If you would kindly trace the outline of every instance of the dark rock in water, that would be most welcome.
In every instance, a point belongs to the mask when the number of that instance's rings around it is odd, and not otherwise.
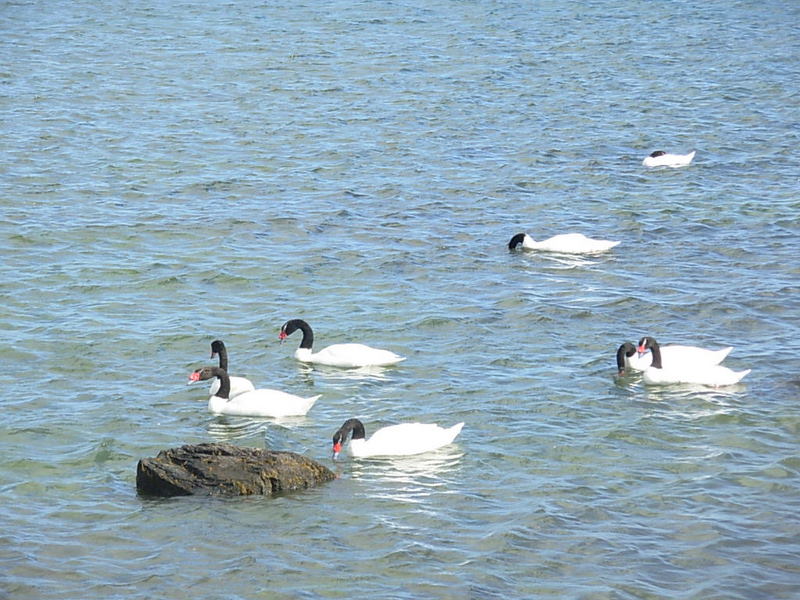
[[[334,479],[335,475],[331,470],[315,461],[295,453],[242,447],[221,443],[196,444],[160,451],[156,458],[144,458],[139,461],[137,469],[137,490],[143,494],[160,496],[199,495],[229,496],[258,494],[267,495],[308,488]]]

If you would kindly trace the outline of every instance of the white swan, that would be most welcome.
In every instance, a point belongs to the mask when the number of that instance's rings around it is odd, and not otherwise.
[[[752,370],[735,371],[718,364],[707,364],[689,361],[663,365],[660,347],[653,338],[645,337],[640,343],[638,350],[641,354],[650,348],[652,355],[652,365],[645,369],[642,376],[644,383],[651,385],[666,385],[679,383],[696,384],[718,387],[736,384],[744,378]]]
[[[654,151],[644,159],[642,164],[647,167],[651,167],[666,166],[675,168],[689,165],[692,161],[697,151],[693,151],[687,154],[673,154],[662,151]]]
[[[371,366],[386,366],[396,364],[406,359],[390,351],[370,347],[362,344],[354,343],[335,344],[327,347],[316,353],[312,353],[313,341],[313,332],[308,323],[301,319],[293,319],[286,322],[281,328],[278,338],[282,341],[299,328],[303,334],[300,346],[293,354],[298,361],[345,368],[353,368]]]
[[[229,376],[230,382],[230,398],[234,397],[244,392],[252,391],[256,388],[251,381],[246,378],[237,376]],[[227,350],[224,343],[220,340],[214,340],[211,344],[211,359],[218,355],[219,359],[219,367],[228,372],[228,359]],[[220,387],[220,382],[219,378],[214,378],[209,389],[209,396],[216,395]]]
[[[669,365],[688,363],[697,364],[716,365],[722,362],[732,350],[732,346],[716,350],[711,350],[694,346],[672,344],[659,347],[663,360]],[[617,367],[620,375],[627,369],[638,371],[643,371],[651,365],[653,356],[648,350],[652,347],[647,345],[648,339],[653,344],[658,344],[654,338],[645,337],[640,340],[639,347],[644,348],[642,352],[637,353],[637,347],[629,342],[625,342],[618,348],[616,356]]]
[[[508,244],[508,248],[512,251],[521,245],[524,250],[537,250],[549,252],[571,254],[593,254],[606,251],[618,245],[620,241],[601,240],[589,238],[579,233],[558,234],[538,243],[525,233],[518,233],[513,236]]]
[[[229,398],[230,379],[225,371],[218,367],[205,367],[195,370],[190,376],[190,381],[206,380],[217,376],[221,383],[219,391],[209,399],[208,408],[211,413],[238,416],[269,417],[302,416],[309,411],[320,395],[307,398],[300,397],[277,390],[265,389],[256,389],[252,391],[244,392],[233,398]]]
[[[356,457],[393,456],[407,456],[428,452],[452,443],[464,426],[462,422],[445,429],[435,424],[405,423],[385,427],[377,430],[366,441],[364,425],[359,419],[351,418],[346,421],[333,436],[333,459],[337,458],[348,435],[352,430],[352,435],[349,446],[350,455]]]

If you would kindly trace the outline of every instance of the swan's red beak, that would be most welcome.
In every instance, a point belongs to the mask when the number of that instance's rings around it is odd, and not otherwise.
[[[284,330],[279,333],[279,340],[282,341],[287,337],[287,335]]]
[[[338,456],[341,451],[342,445],[338,442],[333,444],[333,460],[335,460]]]
[[[639,354],[640,355],[645,354],[647,350],[644,345],[640,345],[639,347],[638,345],[637,351]]]
[[[200,380],[200,373],[198,372],[194,372],[189,375],[189,382],[196,382]]]

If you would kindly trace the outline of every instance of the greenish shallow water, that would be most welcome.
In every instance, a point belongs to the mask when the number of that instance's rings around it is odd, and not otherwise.
[[[12,3],[0,6],[0,131],[4,145],[0,171],[0,327],[4,333],[0,487],[0,588],[10,598],[344,598],[795,598],[799,592],[800,276],[798,147],[799,10],[795,3],[370,2],[297,5],[293,3]],[[454,446],[409,460],[340,461],[337,480],[316,490],[277,498],[151,500],[136,496],[135,462],[166,447],[212,439],[300,452],[329,464],[330,436],[351,415],[372,429],[405,420],[467,424]],[[735,347],[726,365],[754,369],[741,385],[723,389],[644,387],[637,376],[614,379],[614,348],[648,333],[665,342]],[[209,342],[225,339],[234,371],[266,387],[322,396],[307,417],[283,421],[214,417],[206,412],[204,389],[184,385],[189,371],[208,362]],[[409,357],[400,367],[364,374],[298,365],[291,356],[298,340],[277,343],[278,327],[292,316],[309,320],[320,344],[359,340]],[[518,230],[539,238],[571,230],[624,242],[607,256],[579,259],[507,252],[505,243]],[[686,169],[643,169],[640,160],[654,149],[698,152]]]

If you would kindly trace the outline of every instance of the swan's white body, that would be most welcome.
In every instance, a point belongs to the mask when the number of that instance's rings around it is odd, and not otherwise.
[[[644,159],[642,164],[647,167],[653,167],[664,166],[676,168],[689,165],[692,161],[695,155],[696,151],[693,151],[687,154],[676,154],[664,153],[657,156],[648,156]]]
[[[314,335],[310,325],[302,319],[291,319],[282,325],[279,335],[279,340],[284,340],[296,330],[301,330],[303,336],[300,346],[294,353],[295,358],[301,362],[346,368],[355,368],[375,366],[386,366],[396,364],[406,359],[405,358],[388,350],[377,349],[360,343],[347,343],[331,345],[318,352],[313,352]]]
[[[604,252],[618,245],[619,241],[593,239],[579,233],[569,233],[556,235],[545,240],[538,242],[531,238],[528,234],[524,234],[522,241],[522,245],[523,249],[568,254],[591,254]]]
[[[220,367],[204,367],[195,371],[189,375],[189,382],[205,380],[217,377],[220,382],[219,395],[213,395],[209,398],[208,409],[211,413],[238,416],[271,417],[300,416],[305,415],[320,396],[305,398],[286,393],[281,391],[268,389],[258,389],[244,392],[234,397],[230,396],[230,378],[225,370]]]
[[[643,372],[642,379],[648,385],[697,384],[715,387],[733,385],[742,380],[752,370],[735,371],[720,365],[695,365],[683,364],[679,366],[662,368],[648,367]]]
[[[320,395],[307,398],[300,397],[277,390],[265,389],[256,389],[245,392],[233,397],[229,400],[215,395],[210,398],[208,404],[208,409],[211,413],[238,416],[269,417],[302,416],[308,412]]]
[[[681,360],[670,360],[664,358],[664,352],[669,346],[662,348],[655,339],[649,336],[645,336],[641,339],[637,348],[640,354],[649,349],[652,354],[652,365],[644,369],[642,376],[644,383],[651,385],[664,385],[680,383],[714,386],[724,386],[736,384],[748,374],[751,370],[735,371],[718,364],[704,363],[700,360],[687,360],[687,357],[708,356],[707,352],[696,352],[701,348],[689,347],[693,350],[689,352],[684,351],[685,358]],[[726,356],[731,348],[724,348],[711,356]]]
[[[293,355],[298,361],[345,368],[352,368],[372,366],[386,366],[396,364],[406,359],[391,351],[373,348],[364,344],[354,343],[344,343],[329,346],[315,353],[309,348],[298,348]]]
[[[246,392],[255,390],[254,384],[247,379],[247,378],[235,376],[230,376],[230,397],[232,398]],[[220,382],[219,378],[214,378],[209,389],[209,396],[215,396],[219,390],[220,386]]]
[[[719,365],[733,349],[733,346],[717,350],[710,350],[694,346],[676,345],[667,345],[660,348],[664,365],[668,368],[674,365]],[[626,367],[636,371],[643,371],[650,367],[653,359],[652,353],[648,352],[641,355],[625,356]]]
[[[419,454],[431,451],[447,445],[453,442],[460,432],[464,424],[463,422],[448,428],[443,428],[436,424],[406,423],[384,427],[376,431],[367,439],[352,439],[349,444],[348,451],[351,456],[361,458],[383,456],[406,456]]]

